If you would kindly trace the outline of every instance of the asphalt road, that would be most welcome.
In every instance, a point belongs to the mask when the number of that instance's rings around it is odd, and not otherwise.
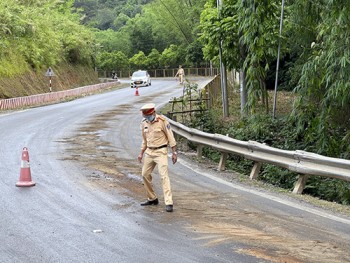
[[[154,173],[154,183],[160,198],[160,206],[142,207],[138,204],[146,199],[140,175],[141,167],[137,160],[141,140],[139,126],[141,118],[139,108],[146,103],[153,102],[160,106],[182,93],[182,87],[173,80],[160,80],[152,79],[152,86],[139,88],[139,96],[135,96],[135,89],[126,88],[86,97],[69,102],[0,114],[0,134],[1,138],[0,157],[0,202],[0,262],[249,262],[350,262],[350,218],[329,212],[289,197],[244,185],[205,166],[191,161],[187,153],[180,153],[178,164],[169,166],[174,198],[174,213],[166,213],[158,176]],[[34,187],[22,188],[15,186],[20,174],[22,148],[28,146],[32,178],[36,183]]]

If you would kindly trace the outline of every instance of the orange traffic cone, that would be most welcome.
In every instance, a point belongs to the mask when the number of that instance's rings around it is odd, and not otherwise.
[[[135,96],[139,96],[138,87],[136,86]]]
[[[28,187],[33,186],[35,185],[35,181],[34,183],[31,178],[31,174],[29,160],[29,155],[28,150],[25,146],[22,151],[22,155],[21,168],[19,181],[16,184],[16,186],[21,187]]]

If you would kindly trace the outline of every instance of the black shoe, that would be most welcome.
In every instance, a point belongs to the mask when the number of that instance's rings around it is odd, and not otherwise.
[[[169,212],[173,212],[173,205],[166,205],[166,211]]]
[[[159,202],[157,197],[156,199],[151,201],[147,200],[146,202],[142,203],[141,202],[141,206],[156,205],[158,205]]]

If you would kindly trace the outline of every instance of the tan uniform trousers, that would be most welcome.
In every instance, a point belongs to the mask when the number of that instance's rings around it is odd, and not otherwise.
[[[183,74],[179,74],[179,80],[182,85],[184,81],[184,75]]]
[[[144,185],[148,199],[151,201],[156,200],[157,196],[153,188],[152,180],[152,176],[151,174],[157,164],[158,166],[158,170],[161,180],[163,190],[165,205],[173,205],[172,195],[169,176],[168,175],[168,163],[167,148],[160,148],[162,149],[153,150],[147,149],[145,153],[144,160],[143,168],[142,169],[142,173]]]

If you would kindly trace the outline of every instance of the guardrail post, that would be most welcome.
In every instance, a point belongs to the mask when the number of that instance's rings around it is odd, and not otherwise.
[[[306,182],[309,176],[304,174],[300,174],[298,178],[298,180],[295,185],[293,192],[295,194],[302,194],[304,187],[305,189]]]
[[[218,170],[221,171],[225,170],[226,161],[227,159],[228,153],[224,152],[222,152],[221,155],[218,167]],[[229,134],[226,134],[226,136],[229,136]]]
[[[197,158],[201,158],[202,156],[203,145],[197,145]]]
[[[225,170],[225,166],[228,154],[226,153],[221,153],[220,162],[219,160],[218,170],[221,171]]]
[[[259,162],[255,162],[250,174],[250,178],[251,180],[256,179],[257,179],[258,176],[262,165],[263,164]]]

